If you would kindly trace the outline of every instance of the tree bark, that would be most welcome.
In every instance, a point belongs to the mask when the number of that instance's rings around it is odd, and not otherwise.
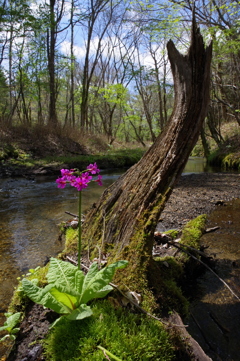
[[[84,242],[92,249],[97,244],[101,247],[103,252],[108,252],[110,260],[122,258],[130,260],[129,265],[126,269],[128,273],[132,271],[132,276],[128,277],[127,282],[137,284],[138,289],[146,288],[147,277],[146,273],[152,258],[153,235],[160,216],[176,182],[180,176],[191,152],[197,140],[206,114],[209,101],[210,71],[212,52],[212,45],[205,47],[199,30],[193,19],[191,42],[187,55],[180,54],[171,40],[167,43],[168,54],[174,79],[175,99],[174,110],[167,126],[139,162],[132,167],[111,186],[104,191],[102,196],[96,205],[89,212],[83,226]],[[125,269],[120,273],[124,275]],[[146,271],[144,276],[142,270]]]

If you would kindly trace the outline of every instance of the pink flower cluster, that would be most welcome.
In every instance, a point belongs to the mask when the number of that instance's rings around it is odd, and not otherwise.
[[[61,189],[65,188],[66,184],[69,183],[79,191],[80,191],[88,186],[89,182],[92,181],[92,180],[96,182],[101,186],[102,184],[102,177],[103,176],[99,175],[100,170],[98,168],[96,163],[93,164],[91,164],[87,167],[86,171],[80,172],[75,169],[61,169],[61,173],[62,177],[58,178],[56,181],[57,185],[58,183],[58,188],[62,188]],[[92,175],[98,175],[96,180],[92,179]]]

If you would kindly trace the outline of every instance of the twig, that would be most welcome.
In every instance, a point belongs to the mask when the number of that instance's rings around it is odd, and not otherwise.
[[[205,233],[209,233],[219,229],[221,227],[219,226],[214,226],[216,227],[209,228],[205,230]]]
[[[187,254],[194,259],[199,262],[203,265],[219,279],[229,290],[238,300],[239,302],[240,300],[240,299],[230,287],[224,280],[220,277],[207,265],[199,259],[184,249],[181,247],[184,247],[185,245],[180,246],[179,244],[173,243],[172,244],[173,246],[179,249],[183,252]]]
[[[65,213],[72,216],[76,218],[79,218],[79,216],[67,211],[65,211]]]
[[[179,325],[166,322],[162,320],[162,319],[155,316],[151,314],[144,309],[140,306],[134,301],[120,290],[117,285],[115,285],[112,283],[109,284],[116,289],[124,297],[133,305],[137,308],[143,313],[152,318],[158,321],[159,321],[167,326],[169,327],[167,328],[176,327],[181,327],[185,328],[189,326],[185,325]]]
[[[180,245],[188,248],[189,249],[194,251],[203,257],[208,258],[209,258],[205,253],[195,248],[188,245],[182,245],[177,242],[171,240],[167,242],[169,243],[167,244],[174,245],[172,246],[176,245]],[[175,247],[178,248],[180,247]]]

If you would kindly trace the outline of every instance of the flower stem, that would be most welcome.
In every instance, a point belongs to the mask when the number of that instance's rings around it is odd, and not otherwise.
[[[80,190],[79,193],[79,219],[78,236],[78,268],[80,271],[81,265],[81,244],[82,232],[82,228],[81,211],[82,196],[82,192]]]

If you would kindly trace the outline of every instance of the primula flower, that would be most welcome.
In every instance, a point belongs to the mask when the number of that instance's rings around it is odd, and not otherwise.
[[[62,188],[61,189],[65,188],[67,181],[66,177],[60,177],[62,178],[58,178],[56,181],[57,185],[58,183],[58,188]]]
[[[67,177],[71,176],[73,174],[74,170],[70,169],[72,170],[66,169],[61,169],[61,174],[64,178],[64,176]]]
[[[94,181],[98,183],[98,185],[102,186],[102,175],[98,175],[98,176],[97,180]]]
[[[85,181],[89,183],[92,179],[92,175],[91,177],[88,172],[84,172],[86,173],[82,173],[81,177],[85,179]]]
[[[98,168],[96,163],[92,164],[90,164],[87,168],[88,172],[84,172],[82,173],[75,169],[61,169],[61,173],[62,177],[57,179],[56,182],[58,184],[58,188],[65,188],[66,184],[69,183],[79,191],[80,191],[85,188],[87,188],[89,182],[91,182],[93,177],[89,174],[97,174],[101,171]],[[94,181],[98,183],[100,185],[102,185],[102,176],[98,174],[98,178]],[[73,174],[79,174],[78,176]]]
[[[97,182],[101,187],[102,183],[102,176],[97,173],[101,172],[98,168],[96,163],[89,165],[85,171],[81,172],[76,169],[61,169],[61,173],[62,177],[57,179],[56,182],[58,184],[58,188],[65,188],[66,184],[68,183],[79,191],[79,212],[78,214],[80,220],[81,218],[81,206],[82,198],[81,191],[87,187],[89,182],[93,181]],[[81,229],[81,222],[79,222],[78,239],[78,268],[80,271],[81,265]],[[93,174],[98,174],[98,175],[96,180],[91,178]]]
[[[91,174],[96,174],[100,172],[100,169],[98,169],[96,162],[93,164],[89,164],[89,167],[88,165],[87,169]]]
[[[77,177],[73,175],[72,175],[68,177],[68,181],[69,181],[71,186],[75,186],[75,181]]]
[[[77,188],[78,191],[80,191],[85,188],[87,187],[88,183],[88,181],[83,177],[79,176],[78,178],[77,176],[73,184],[74,187]]]

